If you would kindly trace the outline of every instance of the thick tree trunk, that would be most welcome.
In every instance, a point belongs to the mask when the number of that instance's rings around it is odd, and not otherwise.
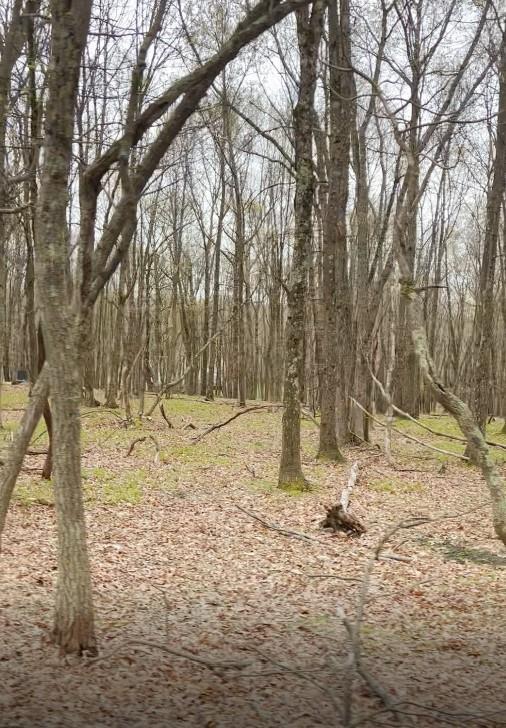
[[[312,6],[311,12],[307,9],[297,11],[297,25],[300,59],[300,80],[298,101],[293,113],[294,125],[296,182],[295,201],[295,230],[291,273],[287,294],[286,355],[284,393],[284,410],[282,424],[282,448],[279,475],[279,487],[291,486],[306,487],[306,482],[302,470],[300,448],[301,378],[303,374],[304,319],[313,212],[314,182],[312,147],[312,126],[318,52],[324,12],[324,3],[317,0]]]
[[[41,306],[44,340],[48,365],[54,425],[54,483],[58,530],[58,575],[54,630],[55,641],[65,653],[96,650],[92,596],[81,485],[80,446],[80,351],[79,319],[72,307],[69,297],[69,236],[67,228],[68,182],[72,149],[73,124],[81,58],[87,36],[91,7],[91,1],[52,0],[51,4],[52,40],[41,184],[37,215],[36,256],[36,276]]]
[[[329,4],[329,117],[330,127],[328,177],[328,192],[325,208],[322,259],[322,322],[323,365],[320,378],[321,390],[320,400],[321,412],[320,436],[318,457],[342,462],[343,458],[338,446],[338,438],[345,442],[348,431],[348,405],[347,401],[348,385],[348,356],[351,342],[350,297],[347,268],[347,237],[346,216],[350,154],[350,91],[349,73],[344,70],[344,65],[350,62],[346,51],[349,44],[347,3],[341,0],[339,13],[336,0]]]

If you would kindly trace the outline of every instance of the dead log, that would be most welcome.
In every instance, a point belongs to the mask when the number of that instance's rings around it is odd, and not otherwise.
[[[267,410],[272,412],[274,407],[281,407],[284,405],[254,405],[242,409],[223,421],[211,426],[199,435],[193,439],[193,443],[195,444],[212,432],[225,426],[239,417],[245,414],[261,410]]]
[[[345,512],[342,505],[338,504],[327,509],[327,513],[325,518],[321,523],[321,527],[331,529],[335,532],[343,532],[355,536],[360,536],[366,532],[366,528],[357,518],[350,514]]]
[[[349,500],[354,487],[358,479],[359,469],[359,464],[357,460],[352,466],[347,484],[342,491],[339,504],[328,508],[325,519],[321,523],[321,528],[329,528],[336,532],[343,532],[350,535],[359,536],[366,532],[366,528],[356,517],[349,513]]]

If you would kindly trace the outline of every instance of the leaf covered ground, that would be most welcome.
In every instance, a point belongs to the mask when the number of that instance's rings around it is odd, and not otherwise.
[[[316,461],[317,432],[313,422],[303,421],[304,469],[314,488],[305,494],[277,490],[281,411],[265,409],[246,414],[195,443],[195,438],[211,425],[237,412],[231,402],[210,403],[176,396],[163,404],[173,429],[159,415],[124,426],[119,412],[83,410],[83,479],[95,593],[99,658],[62,658],[49,642],[56,571],[55,518],[51,485],[38,480],[44,455],[28,455],[9,515],[0,560],[0,727],[65,726],[208,726],[292,726],[299,728],[351,725],[506,726],[506,552],[493,534],[487,493],[479,474],[466,463],[424,448],[396,434],[390,466],[377,446],[348,448],[344,465]],[[388,557],[374,564],[360,634],[362,677],[350,665],[350,646],[341,611],[353,622],[360,597],[363,573],[382,534],[399,521],[419,515],[432,517],[431,523],[396,533],[385,549]],[[353,461],[360,460],[360,477],[351,499],[352,509],[369,529],[361,539],[330,535],[318,528],[326,507],[338,499]],[[20,387],[4,387],[2,439],[6,445],[19,420],[26,392]],[[398,421],[400,430],[452,452],[461,446]],[[458,434],[446,417],[423,418],[433,429]],[[151,433],[159,444],[159,457],[151,440],[141,441],[127,458],[130,443]],[[33,451],[45,449],[46,438],[41,425],[34,438]],[[492,424],[490,436],[506,444],[498,421]],[[252,516],[310,539],[266,527]],[[344,705],[351,694],[350,719],[344,717]],[[380,445],[384,434],[377,427],[373,436]],[[381,690],[397,714],[386,709]],[[501,468],[506,451],[497,451]]]

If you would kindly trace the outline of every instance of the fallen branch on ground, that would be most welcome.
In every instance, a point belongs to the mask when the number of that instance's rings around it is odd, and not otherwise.
[[[319,539],[314,538],[305,534],[285,529],[269,523],[255,514],[236,504],[236,508],[260,523],[266,528],[274,531],[286,536],[296,538],[300,540],[312,542],[321,543]]]
[[[173,425],[166,414],[164,408],[163,403],[161,403],[160,406],[160,412],[163,418],[167,424],[169,428],[169,429],[173,429]]]
[[[353,489],[357,481],[359,472],[359,462],[355,461],[351,467],[349,479],[347,484],[343,490],[341,494],[340,503],[345,513],[349,512],[348,511],[349,505],[349,500]]]
[[[470,458],[462,454],[444,450],[428,444],[413,436],[403,432],[392,426],[391,430],[399,435],[420,445],[428,449],[469,462]],[[387,425],[368,411],[356,400],[352,397],[350,397],[351,401],[355,403],[358,408],[362,410],[365,414],[382,427],[386,428]]]
[[[442,437],[451,440],[467,444],[467,439],[459,436],[441,432],[434,429],[422,423],[407,412],[396,406],[388,395],[381,381],[376,377],[368,364],[369,371],[373,380],[380,390],[381,394],[396,413],[405,418],[411,421],[419,427],[434,435]],[[486,439],[485,441],[489,446],[506,450],[506,445]]]
[[[131,444],[126,455],[128,457],[133,451],[136,445],[143,442],[147,440],[151,440],[155,447],[156,453],[155,451],[154,463],[158,463],[160,458],[160,447],[158,442],[153,435],[145,435],[147,436],[140,437],[134,440]]]
[[[281,407],[284,405],[272,405],[255,405],[245,408],[241,410],[225,420],[221,422],[211,426],[206,430],[195,438],[194,437],[193,443],[195,444],[201,440],[210,433],[227,425],[234,420],[243,415],[255,411],[269,409],[271,410],[274,407]]]

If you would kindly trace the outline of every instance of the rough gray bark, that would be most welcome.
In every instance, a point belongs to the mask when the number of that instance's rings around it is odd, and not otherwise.
[[[339,11],[336,0],[328,3],[329,29],[329,128],[328,194],[326,200],[322,247],[322,331],[323,365],[321,375],[321,421],[318,457],[338,461],[344,460],[337,442],[347,440],[349,407],[347,403],[348,355],[351,349],[351,339],[350,294],[347,269],[348,265],[346,212],[348,196],[348,183],[350,156],[351,88],[350,80],[351,74],[344,69],[349,63],[349,12],[346,0],[340,0]]]
[[[293,114],[294,127],[296,184],[295,199],[295,227],[292,264],[287,294],[286,354],[282,430],[282,446],[278,486],[306,487],[306,483],[302,470],[300,451],[301,380],[303,372],[304,319],[313,213],[314,181],[312,146],[312,130],[319,44],[321,36],[325,3],[318,0],[312,6],[311,11],[305,9],[297,12],[297,27],[300,61],[300,76],[298,100]]]
[[[81,485],[80,444],[80,375],[79,358],[80,344],[79,319],[69,299],[69,237],[67,226],[68,184],[71,159],[74,116],[81,59],[87,36],[92,0],[51,0],[52,39],[41,182],[37,213],[37,226],[35,242],[35,266],[42,318],[44,340],[48,365],[54,428],[54,484],[58,531],[58,576],[54,628],[54,639],[64,652],[94,651],[96,647],[92,596]]]

